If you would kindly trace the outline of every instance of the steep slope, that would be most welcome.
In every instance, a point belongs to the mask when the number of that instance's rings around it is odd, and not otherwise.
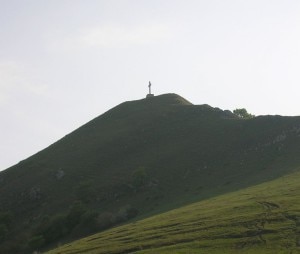
[[[125,221],[136,216],[144,217],[198,200],[235,190],[273,179],[292,171],[294,167],[300,165],[300,117],[267,116],[246,120],[236,118],[232,113],[205,105],[193,105],[176,94],[167,94],[147,99],[123,103],[91,121],[39,153],[0,173],[0,215],[8,212],[13,218],[5,227],[0,248],[8,253],[22,253],[38,246],[45,246],[60,241],[67,241]],[[106,225],[103,221],[111,222]],[[90,223],[90,227],[85,226]]]
[[[163,214],[115,228],[66,245],[47,253],[50,254],[68,254],[83,253],[90,254],[95,253],[99,254],[128,253],[225,253],[256,253],[300,253],[300,183],[300,173],[298,172],[266,183],[243,190],[224,195],[204,201],[195,203]]]

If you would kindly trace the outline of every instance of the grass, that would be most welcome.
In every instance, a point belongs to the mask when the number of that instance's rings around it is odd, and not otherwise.
[[[130,206],[137,209],[140,219],[164,212],[187,204],[244,188],[271,180],[292,172],[300,163],[300,117],[263,116],[247,120],[239,119],[230,112],[204,105],[193,105],[176,94],[166,94],[152,98],[123,103],[89,122],[37,154],[0,173],[0,213],[9,211],[13,216],[13,221],[4,239],[0,243],[0,252],[9,253],[33,253],[25,248],[32,238],[40,237],[39,229],[48,220],[67,214],[75,201],[82,200],[88,210],[101,214],[110,213],[117,214],[123,207]],[[85,230],[77,227],[52,244],[70,241],[87,234]],[[147,179],[141,188],[133,188],[133,174],[140,168],[144,168]],[[56,178],[59,171],[64,173],[61,179]],[[20,246],[18,252],[15,246]]]
[[[199,202],[159,215],[133,223],[111,229],[106,231],[63,246],[46,254],[72,254],[79,253],[96,254],[131,253],[145,254],[156,253],[164,254],[171,253],[258,253],[300,253],[300,178],[300,171],[280,178],[276,180],[239,191],[219,196],[205,201]]]

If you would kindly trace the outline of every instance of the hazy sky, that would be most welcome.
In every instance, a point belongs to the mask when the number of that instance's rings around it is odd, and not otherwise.
[[[154,94],[159,94],[171,92],[177,93],[195,104],[208,104],[212,106],[232,110],[243,106],[256,115],[267,114],[300,115],[300,0],[118,0],[0,0],[0,115],[1,119],[0,140],[0,170],[12,165],[42,149],[88,121],[121,102],[143,98],[147,92],[147,82],[151,80]]]

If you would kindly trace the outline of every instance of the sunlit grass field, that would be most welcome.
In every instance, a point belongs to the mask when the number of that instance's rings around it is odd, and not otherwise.
[[[291,254],[300,253],[300,171],[272,181],[249,188],[193,204],[162,214],[136,222],[117,227],[63,246],[47,253],[49,254],[102,253],[108,254],[113,253],[163,253],[239,253],[287,253]]]

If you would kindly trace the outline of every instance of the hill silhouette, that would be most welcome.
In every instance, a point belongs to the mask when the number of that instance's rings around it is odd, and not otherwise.
[[[37,248],[44,248],[60,242],[68,241],[118,224],[134,218],[142,218],[193,202],[274,179],[293,171],[300,161],[299,151],[300,145],[300,117],[262,116],[251,119],[240,119],[230,112],[206,105],[194,105],[176,94],[167,94],[146,99],[122,103],[74,131],[44,150],[8,169],[0,173],[0,226],[2,217],[11,217],[9,224],[2,222],[3,230],[0,248],[8,253],[22,253]]]

